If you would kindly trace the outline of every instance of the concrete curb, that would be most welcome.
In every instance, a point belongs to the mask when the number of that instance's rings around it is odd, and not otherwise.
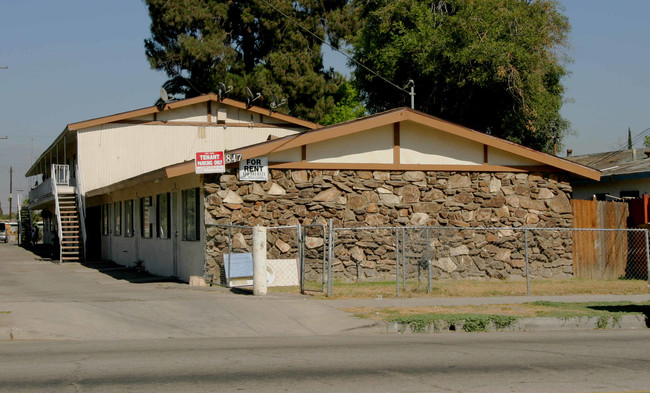
[[[499,331],[503,332],[528,331],[582,330],[609,329],[647,329],[646,320],[645,315],[623,315],[620,319],[616,320],[611,318],[602,321],[600,317],[582,317],[566,318],[546,317],[524,318],[520,319],[507,328],[497,329],[492,326],[488,327],[487,331]],[[395,322],[380,322],[376,325],[380,333],[419,334],[451,333],[464,332],[461,325],[457,326],[448,326],[446,323],[442,322],[435,327],[430,325],[421,331],[415,331],[408,325]]]

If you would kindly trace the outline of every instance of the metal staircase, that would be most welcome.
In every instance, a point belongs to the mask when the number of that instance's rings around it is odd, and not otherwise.
[[[20,210],[20,216],[19,220],[20,224],[20,244],[23,246],[29,246],[28,242],[30,240],[28,236],[25,235],[30,232],[33,224],[31,220],[31,212],[29,207],[23,206]]]
[[[83,195],[82,187],[79,183],[77,187],[70,186],[70,173],[68,165],[62,165],[52,164],[52,172],[54,180],[52,183],[52,192],[54,197],[58,239],[59,255],[60,262],[78,262],[82,260],[85,255],[84,249],[85,237],[84,207],[85,199]]]
[[[77,262],[81,260],[82,250],[81,231],[80,227],[79,212],[77,205],[77,197],[73,194],[62,194],[57,196],[58,209],[59,213],[58,220],[60,239],[60,258],[61,262]]]

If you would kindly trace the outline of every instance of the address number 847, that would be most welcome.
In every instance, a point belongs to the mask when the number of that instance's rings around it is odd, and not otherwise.
[[[238,153],[230,153],[225,155],[226,163],[232,163],[241,161],[242,157],[242,154]]]

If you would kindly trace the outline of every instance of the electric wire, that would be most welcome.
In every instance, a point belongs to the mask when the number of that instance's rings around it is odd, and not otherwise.
[[[363,68],[375,76],[394,87],[408,94],[411,92],[404,88],[399,86],[393,82],[386,78],[381,75],[337,48],[329,43],[325,40],[305,27],[299,22],[276,7],[267,0],[262,0],[262,1],[289,20],[297,25],[306,32],[315,38],[335,51],[341,54],[354,63],[359,66]]]
[[[618,149],[611,152],[605,155],[597,160],[593,162],[591,162],[587,165],[595,165],[620,153],[626,150],[628,145],[627,143],[621,145]],[[632,138],[632,145],[633,145],[639,141],[641,137],[642,136],[649,131],[650,131],[650,127],[644,130]]]

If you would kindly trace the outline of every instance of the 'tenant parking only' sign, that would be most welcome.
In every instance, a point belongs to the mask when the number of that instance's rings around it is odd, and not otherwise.
[[[195,159],[195,174],[218,173],[225,173],[224,151],[217,151],[215,152],[197,152]]]
[[[258,157],[240,161],[239,168],[239,180],[244,181],[268,181],[268,157]]]

